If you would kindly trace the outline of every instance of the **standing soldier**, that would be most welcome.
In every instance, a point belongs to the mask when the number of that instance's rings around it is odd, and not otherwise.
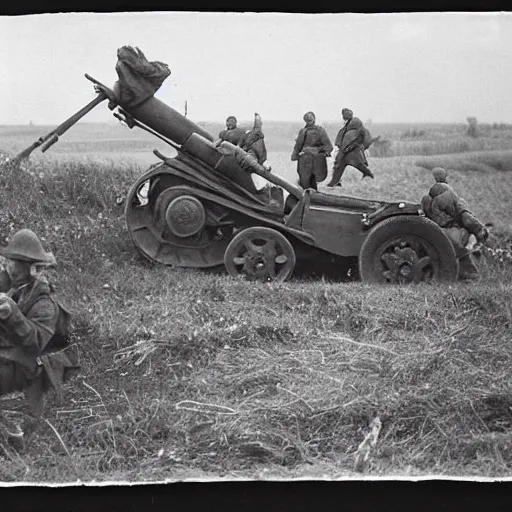
[[[229,116],[226,120],[226,129],[221,131],[219,134],[219,139],[222,141],[227,141],[235,145],[241,146],[243,144],[245,137],[244,131],[237,127],[237,119],[233,116]]]
[[[358,169],[363,174],[363,178],[368,177],[375,178],[368,166],[364,151],[365,135],[365,130],[362,122],[358,118],[353,117],[353,113],[350,109],[344,108],[341,113],[345,123],[335,139],[335,146],[340,149],[336,155],[333,171],[333,175],[328,187],[333,187],[339,184],[345,169],[348,164]]]
[[[471,237],[475,238],[477,242],[484,243],[489,235],[487,228],[472,214],[466,201],[459,197],[447,183],[447,173],[445,169],[438,167],[433,169],[433,175],[436,182],[430,189],[428,194],[423,197],[421,202],[422,208],[426,216],[438,224],[443,230],[451,241],[459,262],[459,278],[463,280],[473,280],[478,278],[478,271],[471,254]]]
[[[297,166],[297,170],[299,177],[299,184],[304,189],[311,188],[317,191],[317,184],[325,180],[327,176],[327,164],[326,157],[330,156],[333,149],[332,143],[323,127],[315,124],[316,118],[313,112],[308,112],[302,117],[306,123],[305,127],[299,131],[291,157],[291,161],[298,161]]]
[[[26,422],[35,426],[43,413],[43,395],[52,385],[58,390],[61,383],[67,380],[68,374],[77,369],[63,352],[52,351],[64,347],[69,323],[69,313],[54,299],[52,286],[42,274],[43,269],[56,263],[52,253],[45,252],[37,235],[29,229],[22,229],[13,235],[7,246],[0,250],[0,254],[4,257],[5,267],[0,274],[1,289],[0,296],[0,396],[17,391],[23,391],[29,403],[29,407],[32,418]],[[15,427],[4,421],[9,437],[22,439],[23,431],[19,425]]]

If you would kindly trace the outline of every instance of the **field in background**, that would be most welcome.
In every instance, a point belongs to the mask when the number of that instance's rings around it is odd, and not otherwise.
[[[154,147],[171,156],[174,151],[150,136],[118,126],[77,125],[43,156],[36,150],[27,173],[0,173],[0,231],[3,241],[22,226],[34,229],[58,258],[57,290],[75,312],[74,337],[84,372],[67,388],[62,402],[50,394],[45,425],[20,453],[0,442],[0,481],[137,481],[170,478],[273,478],[354,476],[354,455],[376,415],[383,426],[366,472],[369,476],[418,475],[510,476],[512,468],[512,354],[511,267],[512,232],[509,209],[512,192],[512,167],[467,168],[454,160],[497,162],[495,152],[441,155],[451,171],[451,182],[482,220],[495,223],[489,249],[479,260],[481,283],[400,288],[368,286],[361,283],[299,275],[281,285],[247,284],[218,273],[163,268],[147,263],[132,246],[124,224],[123,207],[115,203],[149,164],[159,161],[151,152]],[[348,168],[341,192],[357,196],[418,201],[432,183],[428,159],[418,168],[419,155],[369,159],[377,179],[361,181],[358,171]],[[295,165],[288,157],[298,124],[272,133],[266,129],[270,164],[281,176],[295,180]],[[0,127],[0,149],[13,153],[30,144],[46,130]],[[15,397],[0,402],[15,418],[24,404]]]
[[[394,124],[372,123],[367,125],[373,136],[391,142],[386,156],[400,156],[427,155],[494,150],[512,150],[512,125],[480,125],[478,138],[467,136],[467,124]],[[80,122],[60,138],[60,142],[52,147],[48,152],[63,153],[72,153],[91,152],[104,154],[115,153],[115,156],[127,153],[140,155],[148,150],[170,148],[166,144],[139,129],[131,129],[120,123],[91,124],[84,122]],[[303,127],[303,123],[267,121],[263,120],[263,130],[268,151],[291,153],[298,131]],[[54,126],[0,126],[0,150],[16,151],[29,145],[40,136],[51,130]],[[204,122],[199,124],[215,137],[225,126],[221,123]],[[330,123],[323,124],[333,144],[341,123]],[[238,125],[244,129],[249,129],[252,123],[243,121]]]

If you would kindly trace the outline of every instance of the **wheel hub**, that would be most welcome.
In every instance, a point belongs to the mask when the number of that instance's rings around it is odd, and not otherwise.
[[[187,195],[182,195],[170,201],[165,212],[165,220],[168,227],[174,235],[183,238],[192,236],[199,232],[205,225],[206,216],[204,208],[200,201],[195,197]]]
[[[420,258],[417,251],[406,243],[402,241],[394,246],[394,250],[386,253],[381,257],[386,269],[382,272],[384,276],[389,282],[402,283],[418,282],[424,278],[424,274],[430,263],[429,256]]]
[[[291,245],[283,235],[269,228],[257,227],[247,228],[236,235],[229,245],[224,259],[226,267],[231,275],[244,275],[248,280],[275,281],[281,281],[287,278],[292,272],[295,262],[295,254]]]
[[[400,274],[404,277],[408,277],[411,272],[411,267],[408,263],[401,265],[400,270]]]

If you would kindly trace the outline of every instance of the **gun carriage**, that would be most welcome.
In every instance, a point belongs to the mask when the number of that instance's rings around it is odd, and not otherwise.
[[[347,258],[357,258],[360,276],[363,281],[378,283],[413,283],[424,281],[457,279],[458,266],[453,246],[442,230],[424,215],[419,204],[365,199],[301,189],[259,164],[243,150],[228,143],[217,144],[210,133],[150,94],[135,102],[123,102],[117,81],[112,90],[86,74],[95,85],[97,97],[63,124],[15,157],[15,161],[25,158],[38,146],[45,151],[58,140],[59,136],[100,103],[108,99],[115,116],[132,128],[137,127],[147,131],[172,146],[178,154],[172,159],[153,151],[163,161],[152,166],[133,184],[126,198],[125,214],[128,233],[137,249],[149,260],[160,264],[181,267],[204,268],[223,265],[231,276],[243,275],[250,279],[283,281],[293,273],[299,248]],[[252,178],[254,172],[269,183],[258,191]]]

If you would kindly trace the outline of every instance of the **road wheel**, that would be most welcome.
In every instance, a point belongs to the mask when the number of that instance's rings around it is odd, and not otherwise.
[[[274,229],[263,227],[250,227],[239,232],[230,242],[224,256],[224,264],[230,276],[245,276],[246,279],[251,280],[282,282],[292,274],[296,261],[295,252],[291,244],[284,235]]]
[[[228,221],[229,212],[219,205],[206,201],[182,190],[180,186],[189,184],[181,179],[156,168],[140,178],[132,187],[127,196],[125,213],[128,231],[132,240],[144,257],[153,262],[170,266],[200,268],[206,268],[222,265],[225,251],[233,235],[233,228]]]
[[[439,226],[427,218],[406,215],[388,218],[376,225],[369,233],[361,248],[359,258],[359,268],[361,279],[365,282],[403,284],[436,281],[455,281],[458,273],[458,265],[453,245]]]

